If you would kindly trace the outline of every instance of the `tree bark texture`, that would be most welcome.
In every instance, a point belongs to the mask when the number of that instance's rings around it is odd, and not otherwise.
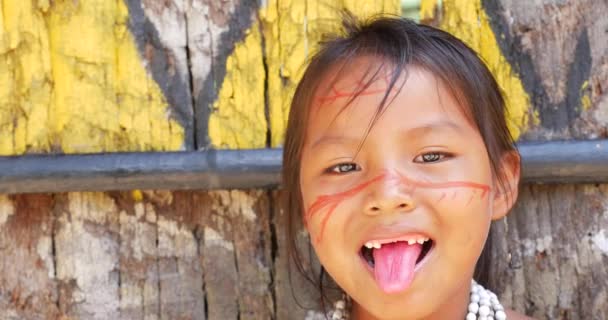
[[[0,154],[58,153],[277,147],[282,144],[291,92],[300,75],[302,64],[323,31],[333,31],[339,8],[347,8],[362,16],[378,12],[399,13],[399,0],[286,1],[210,0],[24,1],[0,0]],[[130,192],[83,192],[46,194],[0,195],[0,319],[323,319],[318,292],[289,263],[284,232],[286,213],[280,191],[238,190],[180,192],[164,189],[160,183],[158,190],[134,190]],[[519,140],[584,139],[608,138],[608,2],[601,0],[569,1],[458,0],[422,1],[422,19],[454,33],[478,51],[493,71],[508,98],[511,130]],[[505,305],[540,319],[608,319],[608,187],[604,185],[529,185],[522,186],[517,206],[506,219],[494,223],[490,241],[490,284]],[[312,256],[306,268],[319,270],[304,231],[297,235],[302,251]]]

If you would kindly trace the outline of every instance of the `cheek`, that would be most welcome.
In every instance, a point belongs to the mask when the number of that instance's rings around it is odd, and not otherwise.
[[[462,189],[446,191],[441,193],[434,198],[441,199],[435,202],[435,217],[441,227],[441,233],[445,235],[444,240],[449,242],[451,246],[456,246],[474,254],[482,248],[486,238],[491,222],[491,193],[478,190]]]
[[[314,242],[321,242],[327,232],[333,235],[340,234],[347,222],[352,218],[352,214],[359,212],[354,210],[355,204],[359,203],[361,191],[365,189],[369,183],[364,183],[350,189],[337,189],[338,185],[329,186],[324,183],[320,182],[310,186],[307,190],[315,190],[315,194],[308,194],[303,189],[303,202],[305,206],[303,219]]]
[[[345,227],[352,218],[353,212],[352,207],[352,199],[341,199],[337,200],[332,197],[324,196],[319,196],[310,203],[308,211],[304,215],[305,224],[307,229],[310,234],[312,242],[319,245],[327,243],[335,245],[343,242],[343,235]]]
[[[331,217],[319,216],[310,220],[307,228],[310,235],[311,243],[322,265],[334,276],[332,271],[344,269],[335,266],[345,265],[345,261],[348,260],[346,253],[352,249],[347,246],[348,241],[345,237],[345,224],[347,224],[349,215],[344,209],[339,207],[332,213]]]
[[[478,211],[483,208],[487,209],[481,211],[488,211],[491,192],[486,185],[479,185],[481,188],[468,188],[464,187],[460,188],[449,188],[434,190],[425,194],[424,197],[426,201],[434,206],[443,208],[440,212],[449,212],[453,211],[457,214],[465,214],[470,211]]]

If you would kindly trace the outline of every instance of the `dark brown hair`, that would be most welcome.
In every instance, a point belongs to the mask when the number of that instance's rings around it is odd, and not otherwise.
[[[292,99],[283,153],[283,187],[286,191],[287,213],[286,239],[291,258],[300,272],[304,272],[301,255],[296,247],[296,235],[302,226],[301,221],[304,210],[300,186],[300,163],[310,109],[321,81],[329,77],[329,70],[336,67],[341,70],[336,78],[343,72],[342,68],[357,58],[369,55],[382,64],[375,70],[371,70],[365,78],[367,82],[350,99],[348,105],[378,77],[381,69],[390,69],[391,78],[383,99],[377,109],[376,116],[370,119],[369,131],[389,102],[389,94],[395,87],[399,77],[406,73],[409,66],[416,66],[433,74],[444,84],[463,109],[464,113],[480,132],[488,154],[494,176],[502,189],[508,188],[505,175],[501,168],[502,157],[509,152],[517,152],[506,123],[506,111],[504,99],[498,84],[486,66],[474,51],[460,40],[446,32],[399,17],[381,16],[358,22],[351,14],[345,13],[343,17],[343,30],[339,33],[325,37],[316,53],[312,56]],[[486,245],[476,267],[475,278],[482,283],[487,282],[487,263],[490,241],[486,241]],[[322,267],[319,278],[305,274],[306,278],[314,282],[323,291],[323,281],[324,271]]]

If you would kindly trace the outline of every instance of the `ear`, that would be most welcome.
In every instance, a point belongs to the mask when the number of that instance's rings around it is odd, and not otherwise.
[[[504,177],[504,186],[496,182],[496,188],[494,193],[492,217],[492,220],[497,220],[504,217],[512,208],[517,199],[520,176],[520,154],[516,151],[512,151],[505,154],[501,159],[500,168]]]

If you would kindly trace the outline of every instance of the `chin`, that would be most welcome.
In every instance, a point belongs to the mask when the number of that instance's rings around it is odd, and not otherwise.
[[[423,304],[415,304],[415,307],[409,305],[411,303],[399,303],[399,301],[392,301],[388,303],[385,301],[379,301],[375,306],[365,306],[359,305],[359,309],[357,313],[360,315],[367,315],[366,319],[389,320],[419,319],[426,318],[429,314],[427,306]]]

